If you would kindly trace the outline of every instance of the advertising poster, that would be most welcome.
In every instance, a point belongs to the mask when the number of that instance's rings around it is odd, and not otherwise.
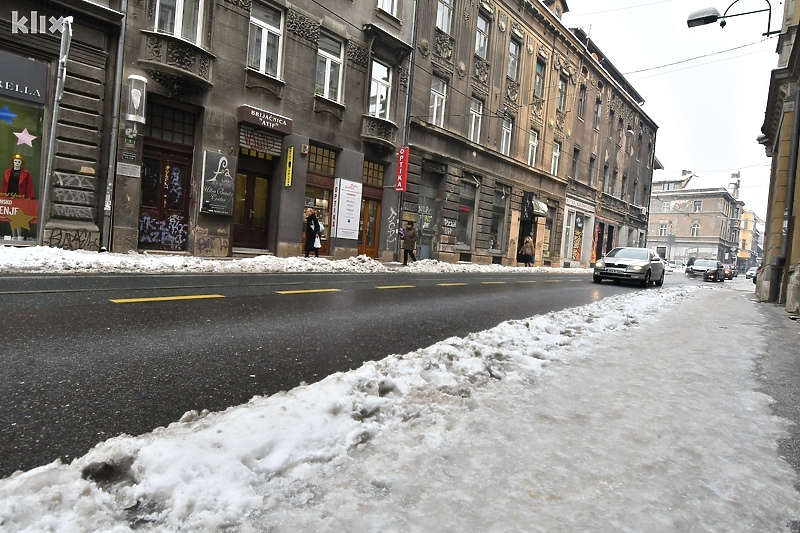
[[[357,239],[359,234],[359,223],[362,192],[362,183],[344,180],[338,177],[335,181],[333,203],[334,201],[334,216],[332,222],[334,226],[334,233],[331,234],[337,238],[352,239]]]
[[[204,156],[203,175],[203,183],[201,195],[201,212],[232,216],[233,212],[234,178],[231,173],[231,169],[235,168],[235,158],[211,151],[206,151]]]

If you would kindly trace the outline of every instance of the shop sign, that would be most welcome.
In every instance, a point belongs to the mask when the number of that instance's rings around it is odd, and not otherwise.
[[[234,179],[229,170],[235,167],[235,158],[211,151],[206,151],[204,155],[203,175],[200,212],[232,216],[233,212]]]
[[[10,197],[0,197],[0,221],[5,221],[10,223],[12,230],[23,229],[30,230],[30,224],[38,222],[38,208],[39,204],[38,200]]]
[[[407,188],[407,175],[408,169],[409,147],[403,147],[398,151],[397,168],[397,174],[395,184],[395,192],[405,192]]]
[[[594,212],[595,207],[592,205],[566,196],[566,205],[571,206],[586,212]]]
[[[267,111],[246,105],[241,105],[237,111],[237,117],[240,122],[246,122],[258,125],[258,126],[286,134],[292,134],[292,119]]]
[[[47,73],[47,67],[45,63],[5,52],[0,52],[0,96],[15,98],[40,104],[44,104]]]

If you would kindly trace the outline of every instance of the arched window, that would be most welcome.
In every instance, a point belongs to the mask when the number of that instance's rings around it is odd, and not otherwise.
[[[699,222],[693,222],[692,226],[691,227],[691,237],[698,237],[700,234],[700,226]]]

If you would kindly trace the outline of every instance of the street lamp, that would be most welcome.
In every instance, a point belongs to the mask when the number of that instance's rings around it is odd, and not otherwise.
[[[764,0],[768,3],[768,8],[728,15],[728,10],[740,0],[734,0],[721,16],[719,12],[716,8],[705,8],[691,13],[687,19],[687,24],[689,28],[693,27],[710,24],[720,20],[720,25],[723,29],[726,25],[726,19],[732,17],[746,15],[763,12],[768,12],[768,16],[767,31],[761,35],[766,36],[779,33],[781,30],[770,31],[771,23],[771,4],[769,0]]]

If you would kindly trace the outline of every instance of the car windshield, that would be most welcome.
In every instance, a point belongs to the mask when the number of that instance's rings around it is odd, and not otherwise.
[[[716,261],[710,260],[698,260],[695,262],[695,266],[712,267],[716,267],[717,265]]]
[[[613,250],[607,254],[607,257],[625,258],[630,259],[647,260],[649,257],[648,250],[643,248],[621,248]]]

